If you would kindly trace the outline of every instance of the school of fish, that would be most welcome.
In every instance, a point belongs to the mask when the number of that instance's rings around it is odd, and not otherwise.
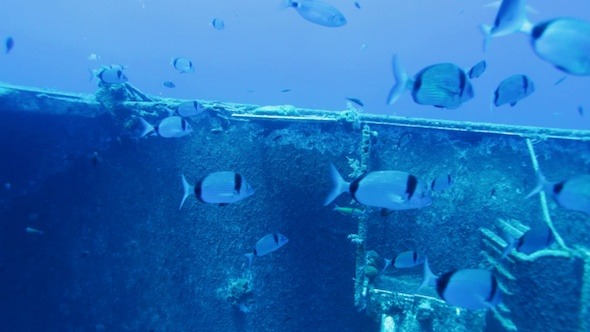
[[[590,22],[572,18],[560,18],[534,23],[527,18],[527,4],[525,0],[502,0],[493,25],[481,25],[484,52],[490,47],[493,39],[521,32],[528,36],[533,52],[541,59],[568,75],[590,76]],[[429,207],[438,193],[449,189],[453,183],[451,173],[440,174],[429,182],[422,181],[415,175],[403,170],[377,170],[365,173],[351,181],[344,180],[335,165],[330,165],[330,177],[332,185],[323,204],[327,206],[346,193],[356,202],[354,206],[335,205],[334,210],[346,216],[363,216],[375,208],[385,211],[415,210]],[[472,82],[487,71],[487,62],[482,60],[467,69],[450,62],[430,64],[412,75],[408,75],[401,64],[400,57],[396,53],[391,60],[395,82],[387,98],[387,104],[393,104],[406,92],[410,92],[414,103],[448,109],[457,109],[475,97],[475,89]],[[431,271],[427,257],[413,250],[400,253],[392,259],[385,259],[383,271],[390,267],[404,269],[423,265],[423,280],[420,288],[430,286],[435,288],[439,297],[451,305],[471,309],[492,309],[502,302],[502,292],[496,277],[488,270],[467,268],[449,271],[438,276]],[[198,202],[223,206],[237,203],[255,194],[255,190],[241,173],[225,170],[211,172],[191,184],[183,174],[181,178],[183,192],[179,208],[183,207],[189,197],[194,196]],[[563,208],[590,214],[590,174],[549,182],[540,171],[537,186],[527,197],[544,191]],[[197,101],[186,101],[171,109],[166,117],[153,124],[139,117],[140,137],[155,136],[166,138],[181,138],[194,132],[189,119],[206,114],[206,108]],[[341,27],[347,24],[347,18],[334,6],[321,0],[284,0],[281,7],[293,9],[300,17],[316,25],[333,28]],[[535,84],[526,74],[516,73],[498,83],[496,90],[491,94],[492,106],[499,107],[506,104],[514,106],[535,92]],[[505,235],[507,245],[501,257],[507,257],[513,250],[528,255],[551,246],[556,241],[552,230],[545,225],[534,225],[518,239]],[[264,256],[276,251],[288,243],[289,239],[281,233],[272,232],[260,237],[254,245],[252,251],[244,254],[250,267],[254,258]],[[126,66],[114,64],[90,71],[90,79],[96,79],[103,85],[125,84],[129,80],[125,74]],[[183,57],[173,57],[169,64],[180,74],[194,73],[196,68],[190,59]],[[226,24],[221,18],[214,18],[210,24],[217,31],[225,30]],[[8,36],[3,44],[7,55],[15,46],[14,38]],[[348,101],[360,107],[365,106],[359,98],[347,97]],[[171,89],[177,86],[170,79],[161,84]],[[28,227],[25,232],[42,235],[42,231]],[[355,8],[361,9],[360,2],[355,1]],[[7,183],[5,190],[11,189]]]

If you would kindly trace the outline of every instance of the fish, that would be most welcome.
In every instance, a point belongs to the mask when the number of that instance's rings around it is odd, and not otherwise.
[[[501,257],[504,258],[514,249],[524,254],[529,255],[540,250],[547,248],[555,242],[555,237],[551,229],[546,225],[539,225],[541,226],[532,227],[519,238],[516,243],[515,239],[506,233],[505,237],[507,245]]]
[[[102,159],[98,153],[99,152],[95,151],[91,154],[90,159],[91,163],[94,168],[97,168],[99,163],[103,160]]]
[[[5,54],[7,54],[13,49],[14,45],[14,41],[13,37],[7,37],[5,40]]]
[[[171,58],[171,63],[175,69],[179,71],[181,73],[193,73],[195,70],[192,61],[186,58],[181,57]]]
[[[550,63],[558,69],[568,74],[580,76],[590,76],[590,21],[573,18],[557,18],[533,24],[526,17],[526,0],[503,0],[493,28],[481,25],[481,29],[484,34],[484,50],[486,49],[491,37],[521,32],[529,35],[532,48],[538,57],[545,61]]]
[[[561,84],[567,77],[567,75],[564,75],[564,76],[557,80],[554,84],[555,85]]]
[[[568,179],[556,182],[547,181],[541,171],[537,171],[537,185],[525,198],[529,198],[538,193],[544,191],[555,200],[558,204],[567,209],[584,212],[590,216],[590,174],[579,175]]]
[[[189,184],[184,175],[182,175],[182,181],[184,194],[179,209],[180,210],[187,198],[191,195],[195,195],[196,199],[204,203],[215,204],[223,206],[240,201],[252,195],[254,191],[247,181],[241,174],[231,171],[221,171],[208,174],[206,177],[199,181],[193,186]]]
[[[441,192],[449,188],[452,184],[452,179],[451,175],[447,173],[443,173],[434,179],[431,183],[430,189],[435,192]]]
[[[168,115],[172,116],[176,115],[182,117],[191,117],[201,115],[205,112],[205,108],[202,104],[197,101],[186,101],[181,103],[173,110],[169,110],[170,114]]]
[[[468,71],[468,75],[470,79],[478,78],[486,71],[487,67],[487,62],[484,60],[482,60],[477,63],[470,69]]]
[[[364,103],[359,99],[358,98],[346,97],[347,100],[354,103],[355,104],[359,106],[364,107]]]
[[[282,89],[280,92],[282,93],[289,92],[292,90],[290,89]]]
[[[393,266],[397,268],[411,268],[423,263],[425,258],[417,252],[413,251],[408,251],[400,253],[396,256],[393,262]]]
[[[143,128],[140,137],[143,137],[149,134],[155,134],[161,137],[166,138],[177,138],[182,137],[188,135],[193,131],[191,126],[184,118],[177,116],[170,116],[163,119],[158,125],[154,126],[149,123],[144,119],[140,116],[140,121]]]
[[[225,28],[225,24],[223,20],[222,19],[214,18],[211,22],[211,26],[212,26],[217,30],[222,30]]]
[[[400,138],[398,144],[398,148],[401,148],[410,143],[413,137],[414,136],[410,133],[406,133]]]
[[[97,78],[101,83],[108,84],[120,84],[124,83],[128,81],[128,79],[123,71],[125,67],[121,65],[110,65],[108,66],[102,66],[95,70],[90,70],[90,75],[91,73],[90,79]]]
[[[162,84],[164,87],[171,88],[175,88],[176,86],[173,82],[168,80],[168,81],[163,82]]]
[[[260,257],[275,251],[285,245],[289,240],[287,237],[280,233],[271,233],[264,236],[256,242],[254,249],[251,253],[243,254],[248,258],[249,262],[249,266],[251,266],[252,260],[255,257]]]
[[[579,105],[578,108],[578,112],[580,116],[584,116],[584,110],[582,105]]]
[[[415,103],[422,105],[431,105],[440,108],[455,109],[459,107],[464,103],[472,99],[474,95],[473,88],[467,75],[464,70],[451,63],[444,63],[432,65],[423,69],[412,78],[407,75],[399,63],[397,55],[394,55],[392,62],[393,72],[396,82],[389,94],[387,101],[390,105],[396,102],[404,91],[411,90],[412,96]]]
[[[438,277],[434,275],[430,269],[427,258],[424,261],[424,278],[419,290],[426,286],[434,286],[439,297],[450,305],[474,310],[481,309],[492,309],[501,303],[503,295],[500,289],[499,284],[494,274],[489,271],[481,269],[463,269],[450,271]]]
[[[361,9],[361,5],[360,5],[359,1],[355,1],[354,4],[354,5],[357,9]]]
[[[532,94],[536,90],[533,81],[525,75],[518,74],[516,75],[512,75],[501,82],[495,91],[493,97],[493,102],[495,106],[500,106],[506,104],[510,104],[510,106],[514,106],[521,100]]]
[[[290,7],[295,9],[301,17],[313,23],[327,27],[340,27],[346,24],[347,22],[345,18],[341,12],[333,6],[318,0],[302,0],[298,1],[290,0],[283,0],[282,8]]]
[[[484,36],[483,48],[485,53],[489,47],[490,42],[492,38],[512,34],[521,31],[525,32],[531,30],[532,24],[527,20],[526,11],[526,0],[503,0],[496,16],[493,26],[485,25],[484,24],[480,25],[480,30]]]
[[[367,210],[362,210],[358,208],[354,207],[342,207],[336,204],[333,210],[338,212],[342,214],[343,215],[348,215],[352,216],[363,215],[366,211]]]
[[[98,54],[92,53],[86,58],[89,60],[94,61],[102,59]]]
[[[338,172],[334,165],[330,165],[331,177],[333,186],[329,194],[324,203],[325,207],[329,204],[344,192],[348,192],[358,203],[368,206],[383,208],[391,210],[401,210],[422,208],[431,204],[431,197],[426,185],[420,182],[415,176],[405,172],[399,171],[378,171],[366,173],[362,175],[350,183],[345,181]]]
[[[25,231],[30,234],[34,234],[43,235],[44,233],[43,231],[30,227],[26,227]]]
[[[580,76],[586,76],[590,75],[590,22],[573,18],[559,18],[539,23],[534,26],[530,34],[532,47],[538,57],[550,63],[558,69],[568,74]]]

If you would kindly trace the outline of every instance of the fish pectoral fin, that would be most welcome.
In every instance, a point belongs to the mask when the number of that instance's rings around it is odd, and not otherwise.
[[[390,198],[392,202],[401,204],[402,203],[406,201],[405,198],[398,195],[393,195],[393,194],[388,197]]]
[[[510,105],[512,107],[516,105],[518,103],[516,102],[511,102]]]

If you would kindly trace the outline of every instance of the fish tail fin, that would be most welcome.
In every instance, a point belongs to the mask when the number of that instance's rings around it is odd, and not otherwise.
[[[492,37],[491,34],[492,27],[488,25],[482,24],[479,27],[480,30],[484,36],[483,45],[483,51],[486,52],[487,52]]]
[[[490,114],[494,114],[493,113],[495,102],[495,93],[492,93],[490,99]]]
[[[344,180],[337,170],[333,164],[331,164],[330,167],[332,184],[332,188],[329,194],[324,203],[324,206],[326,206],[336,199],[339,195],[346,191],[349,183]]]
[[[184,175],[183,173],[181,176],[182,177],[183,193],[183,197],[180,204],[179,209],[180,211],[182,207],[187,198],[193,193],[194,189],[194,187],[189,184]]]
[[[176,110],[169,108],[167,108],[169,118],[171,116],[175,116],[177,112]]]
[[[385,265],[381,272],[382,274],[390,265],[391,267],[392,260],[390,259],[384,258]]]
[[[291,0],[283,0],[280,5],[279,8],[279,9],[283,9],[288,8],[293,6],[293,1]]]
[[[417,290],[418,291],[429,285],[434,285],[437,279],[437,276],[433,274],[429,266],[427,257],[425,257],[424,260],[424,269],[423,280],[421,284]]]
[[[155,128],[142,117],[139,118],[142,127],[142,131],[140,137],[143,137],[149,134],[154,131]]]
[[[248,259],[248,268],[251,268],[252,261],[254,257],[254,253],[247,253],[243,255]]]
[[[507,244],[501,255],[501,259],[503,259],[511,252],[515,245],[515,241],[514,237],[507,233],[506,234],[505,232],[503,237]]]
[[[96,77],[97,73],[95,70],[88,68],[89,76],[89,81],[91,81]]]
[[[390,91],[387,100],[387,104],[391,105],[397,101],[403,92],[407,90],[410,80],[408,76],[401,66],[398,60],[398,56],[393,54],[392,61],[392,68],[394,77],[396,81],[394,85]]]
[[[342,211],[340,206],[336,204],[335,203],[335,208],[334,206],[333,211],[339,212],[339,213],[344,215],[343,211]]]
[[[524,198],[527,199],[540,192],[546,187],[549,183],[539,169],[536,174],[537,180],[537,184],[535,188]]]

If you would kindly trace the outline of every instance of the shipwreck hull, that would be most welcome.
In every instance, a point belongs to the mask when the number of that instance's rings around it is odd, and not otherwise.
[[[265,106],[203,101],[207,116],[189,120],[195,132],[184,138],[138,137],[138,116],[156,122],[182,101],[146,96],[129,85],[99,89],[96,95],[82,95],[5,85],[0,88],[0,135],[4,151],[0,179],[11,186],[0,195],[0,254],[2,330],[36,330],[48,327],[57,330],[254,331],[367,331],[391,328],[402,331],[454,330],[459,331],[492,331],[589,330],[589,231],[587,215],[561,208],[543,196],[523,199],[535,185],[535,167],[540,167],[548,178],[558,179],[585,172],[590,164],[590,132],[380,116],[361,113],[352,107],[341,112],[300,109],[290,106]],[[444,172],[452,174],[454,182],[449,190],[435,194],[432,205],[421,210],[397,211],[384,216],[375,208],[357,218],[338,214],[322,204],[330,187],[329,167],[332,162],[346,178],[370,170],[403,169],[428,182]],[[414,249],[427,255],[435,274],[455,268],[477,267],[495,270],[506,293],[504,304],[494,311],[459,311],[439,300],[431,289],[414,293],[421,280],[422,270],[388,271],[375,277],[366,275],[368,250],[389,258],[402,251]],[[193,182],[219,169],[240,171],[257,192],[242,202],[222,207],[203,204],[190,197],[182,210],[178,209],[182,193],[180,174]],[[514,225],[551,224],[559,238],[558,244],[535,260],[517,256],[498,260],[504,243],[498,236],[502,220]],[[289,236],[290,242],[275,253],[255,259],[250,270],[244,255],[262,235],[277,231]],[[344,194],[335,202],[353,206],[348,195]],[[24,231],[26,227],[44,230],[41,237]]]

